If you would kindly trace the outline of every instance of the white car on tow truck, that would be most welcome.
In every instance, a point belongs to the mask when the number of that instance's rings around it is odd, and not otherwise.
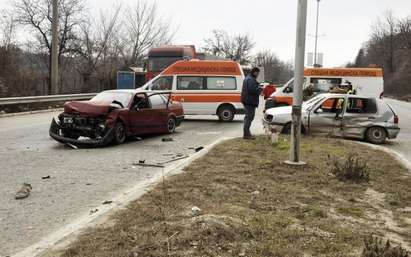
[[[321,94],[303,103],[302,114],[302,132],[306,134],[315,135],[326,135],[330,136],[361,139],[376,144],[382,144],[388,139],[395,139],[400,132],[399,119],[395,112],[387,103],[382,100],[377,98],[363,97],[355,95],[341,94]],[[292,106],[286,106],[268,109],[264,114],[263,123],[266,129],[274,133],[282,133],[289,134],[291,131],[291,124],[292,120],[291,116],[292,110]]]

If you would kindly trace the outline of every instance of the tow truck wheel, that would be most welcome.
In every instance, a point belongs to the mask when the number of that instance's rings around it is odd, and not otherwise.
[[[374,144],[382,144],[386,141],[387,135],[387,133],[384,128],[380,127],[372,127],[368,129],[366,133],[366,141],[367,141]]]
[[[176,126],[176,119],[172,117],[171,116],[168,120],[167,124],[167,128],[168,132],[169,133],[171,134],[175,132]]]
[[[220,121],[226,122],[230,122],[234,120],[235,115],[235,111],[233,107],[228,105],[224,105],[219,108],[218,113],[217,112]]]
[[[115,124],[114,131],[114,136],[113,140],[115,144],[123,144],[126,139],[126,130],[124,124],[122,122],[118,122]]]

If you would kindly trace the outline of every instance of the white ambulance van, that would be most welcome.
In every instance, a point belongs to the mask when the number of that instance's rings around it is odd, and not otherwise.
[[[304,83],[303,88],[312,87],[315,94],[322,93],[328,93],[333,88],[342,84],[351,84],[357,95],[368,97],[382,98],[384,89],[383,70],[378,68],[334,68],[330,69],[322,68],[307,68],[304,72]],[[281,106],[291,106],[293,102],[294,78],[292,78],[285,86],[273,93],[266,103],[266,109]]]
[[[217,115],[221,121],[232,121],[236,114],[244,114],[244,110],[241,101],[241,94],[244,77],[243,71],[239,63],[233,61],[215,60],[210,61],[200,60],[189,60],[185,61],[179,61],[171,65],[156,77],[142,87],[143,89],[150,90],[172,91],[172,100],[182,102],[185,115]]]

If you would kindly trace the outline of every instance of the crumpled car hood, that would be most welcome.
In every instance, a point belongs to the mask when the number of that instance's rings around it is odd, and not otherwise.
[[[87,116],[96,116],[107,115],[114,107],[109,103],[100,102],[84,101],[71,101],[73,102],[68,102],[64,104],[64,112],[68,114],[76,113]]]

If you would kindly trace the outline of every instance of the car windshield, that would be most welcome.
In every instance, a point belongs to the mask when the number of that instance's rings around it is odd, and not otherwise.
[[[120,105],[121,103],[121,107],[128,107],[132,98],[132,93],[126,92],[118,92],[120,91],[114,92],[107,91],[98,94],[90,100],[96,102],[112,103]]]
[[[303,108],[305,109],[309,109],[316,104],[326,98],[322,95],[318,95],[314,97],[307,101],[303,103]]]

